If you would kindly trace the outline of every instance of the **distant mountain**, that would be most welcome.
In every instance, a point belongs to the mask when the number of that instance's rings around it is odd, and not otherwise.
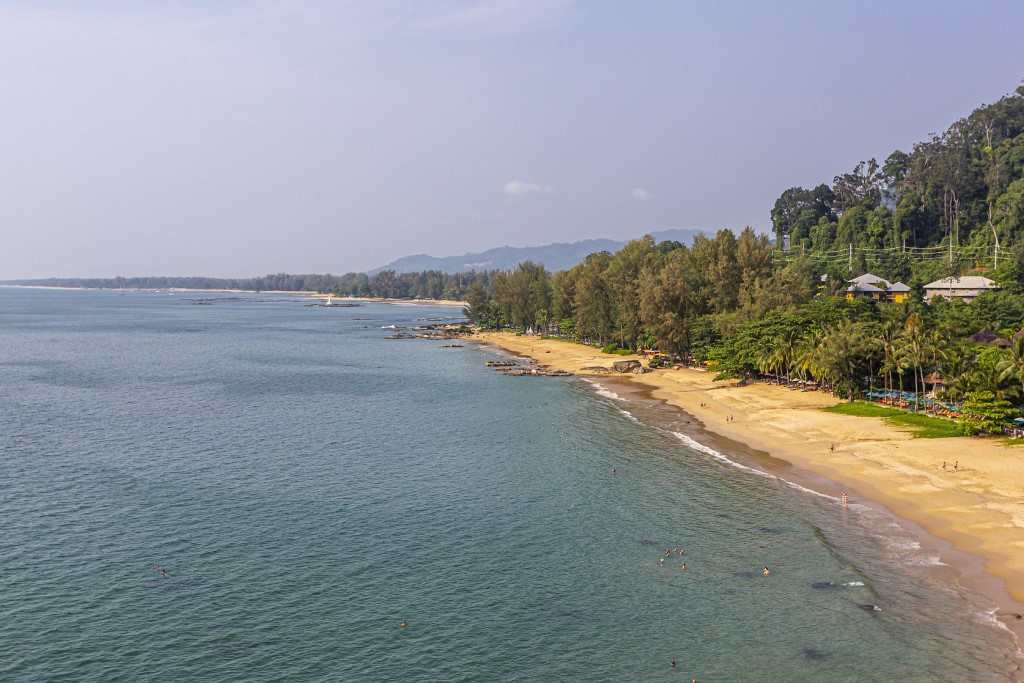
[[[589,254],[600,251],[614,252],[621,248],[626,242],[607,239],[589,239],[570,243],[558,243],[529,247],[514,247],[506,246],[494,248],[478,253],[469,253],[458,256],[437,257],[423,254],[402,257],[369,272],[370,275],[386,270],[392,270],[398,273],[420,272],[434,270],[450,273],[491,270],[506,270],[514,268],[524,260],[542,264],[550,271],[566,270],[580,262]],[[695,236],[705,231],[694,229],[672,229],[651,233],[657,242],[673,240],[689,245]]]

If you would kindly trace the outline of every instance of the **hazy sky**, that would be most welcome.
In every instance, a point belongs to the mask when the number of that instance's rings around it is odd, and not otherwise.
[[[770,205],[785,187],[825,182],[863,158],[905,147],[1016,87],[1024,76],[1024,1],[968,2],[646,2],[547,0],[304,2],[297,0],[0,2],[0,276],[222,275],[363,270],[408,253],[450,254],[508,244],[520,245],[598,237],[629,237],[669,227],[769,227]]]

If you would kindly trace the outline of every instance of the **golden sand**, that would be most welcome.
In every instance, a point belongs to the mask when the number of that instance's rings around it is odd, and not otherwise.
[[[1001,440],[963,437],[935,439],[914,438],[911,433],[877,418],[844,416],[820,410],[840,401],[824,392],[802,392],[775,385],[756,383],[714,382],[712,373],[691,369],[670,369],[639,375],[616,375],[649,388],[653,396],[678,407],[701,420],[707,429],[786,461],[799,468],[823,476],[881,504],[960,550],[983,559],[986,572],[1005,581],[1005,589],[1018,601],[1024,602],[1024,448],[1011,447]],[[581,368],[592,366],[610,367],[614,360],[640,358],[610,356],[588,346],[565,341],[504,333],[481,333],[475,338],[558,369],[588,375]],[[952,472],[952,463],[959,461],[959,471]]]

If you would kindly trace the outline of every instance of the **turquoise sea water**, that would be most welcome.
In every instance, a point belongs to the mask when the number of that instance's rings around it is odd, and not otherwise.
[[[455,309],[375,305],[337,310],[311,308],[289,297],[0,290],[0,681],[601,681],[1004,681],[1012,664],[1010,638],[986,619],[984,601],[930,581],[917,565],[933,561],[878,521],[839,512],[834,502],[730,465],[630,416],[629,404],[578,378],[507,378],[482,367],[496,352],[474,346],[444,350],[438,342],[385,340],[388,325],[415,325],[418,319],[458,315]],[[665,548],[685,546],[686,556],[657,563]],[[208,296],[215,305],[193,306],[188,299]]]

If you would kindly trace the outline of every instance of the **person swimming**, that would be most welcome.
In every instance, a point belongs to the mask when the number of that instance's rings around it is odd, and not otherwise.
[[[681,564],[681,569],[684,571],[688,571],[688,567],[686,563],[685,562]]]
[[[677,667],[677,663],[675,658],[673,657],[671,661],[671,667],[672,669],[676,669]]]
[[[407,621],[403,620],[400,624],[399,627],[405,629],[403,628],[407,628],[408,624]]]
[[[764,566],[762,570],[762,575],[766,577],[770,575],[771,572],[767,566]]]

